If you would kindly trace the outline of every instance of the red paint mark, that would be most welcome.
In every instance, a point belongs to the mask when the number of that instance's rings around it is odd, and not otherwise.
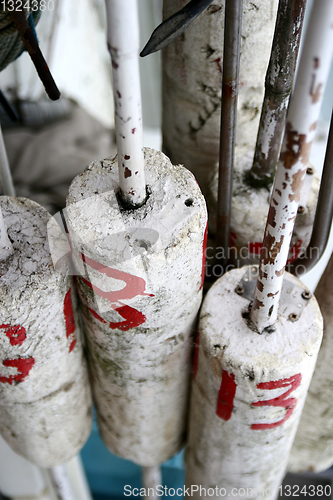
[[[200,291],[202,288],[204,283],[205,277],[205,273],[206,255],[207,246],[208,230],[208,222],[207,222],[205,231],[204,235],[203,244],[203,250],[202,267],[201,280]]]
[[[262,243],[260,242],[250,242],[248,245],[248,251],[252,254],[256,255],[260,255],[262,248]]]
[[[193,378],[195,379],[197,374],[199,357],[199,343],[200,341],[199,336],[199,332],[198,330],[196,336],[195,341],[195,345],[193,359]]]
[[[226,370],[222,370],[222,379],[220,388],[218,396],[216,412],[217,416],[226,421],[230,420],[232,414],[233,408],[233,403],[236,391],[237,385],[235,382],[235,374],[229,374]]]
[[[29,358],[9,359],[3,361],[3,366],[8,367],[15,367],[18,371],[17,375],[11,375],[8,377],[0,377],[0,383],[9,383],[11,386],[13,382],[21,382],[25,380],[34,364],[36,363],[33,357]]]
[[[20,325],[11,326],[7,324],[2,324],[0,327],[1,328],[5,329],[5,335],[10,339],[10,343],[12,346],[17,345],[22,345],[22,344],[26,338],[26,329]]]
[[[268,400],[252,403],[252,406],[278,406],[288,409],[283,419],[277,422],[266,424],[252,424],[250,429],[257,430],[263,430],[275,428],[281,425],[290,418],[296,406],[297,402],[297,398],[287,398],[291,393],[298,388],[301,382],[302,378],[301,374],[297,374],[287,379],[284,379],[276,381],[272,381],[258,384],[257,387],[258,389],[269,390],[274,390],[272,389],[291,387],[286,392],[275,398]]]
[[[295,261],[300,255],[302,248],[303,243],[301,239],[298,239],[296,243],[294,245],[290,250],[289,254],[290,256],[287,261],[287,265]]]
[[[71,343],[69,348],[69,352],[71,352],[72,351],[74,347],[76,342],[74,332],[75,334],[75,321],[72,302],[71,295],[71,290],[69,289],[66,294],[64,300],[64,308],[63,306],[65,320],[66,332],[66,337],[68,338],[72,336],[74,339]]]
[[[103,323],[107,324],[105,323],[108,323],[92,309],[93,308],[88,307],[89,310],[94,317]]]
[[[232,231],[230,231],[229,238],[231,247],[232,245],[233,247],[236,243],[237,235]]]

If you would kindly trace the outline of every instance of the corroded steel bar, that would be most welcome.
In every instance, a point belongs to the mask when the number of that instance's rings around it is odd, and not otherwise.
[[[190,0],[184,7],[160,24],[153,32],[150,38],[139,56],[144,57],[156,51],[161,50],[171,43],[186,30],[191,23],[211,4],[213,0]]]
[[[112,61],[113,90],[115,110],[116,135],[119,163],[119,181],[122,201],[124,205],[132,208],[141,206],[146,201],[146,191],[144,171],[143,141],[140,81],[138,56],[139,48],[139,38],[137,0],[127,0],[125,9],[123,0],[106,0],[108,46]]]
[[[294,92],[290,102],[287,118],[286,129],[273,190],[270,201],[270,205],[259,266],[259,273],[251,315],[251,319],[259,332],[274,324],[277,318],[279,301],[285,267],[292,233],[297,212],[298,204],[308,161],[310,151],[320,110],[321,101],[328,75],[333,49],[333,2],[329,0],[315,0],[302,54]]]
[[[221,265],[223,269],[227,264],[230,228],[230,214],[232,191],[232,183],[234,159],[237,107],[238,88],[239,80],[239,68],[241,41],[241,33],[243,0],[227,0],[225,6],[224,52],[223,57],[222,100],[220,138],[219,171],[218,198],[216,236],[216,248],[223,248],[223,255],[221,259],[216,258],[216,263]]]
[[[333,215],[333,192],[332,188],[333,182],[333,112],[332,114],[330,128],[324,163],[318,201],[311,239],[305,253],[289,266],[288,271],[299,276],[305,273],[309,270],[319,261],[322,256],[327,244],[330,232]]]
[[[267,186],[271,185],[274,178],[280,150],[289,99],[292,90],[304,16],[306,0],[280,0],[273,42],[272,51],[265,82],[265,94],[260,121],[253,164],[250,173],[250,182]]]

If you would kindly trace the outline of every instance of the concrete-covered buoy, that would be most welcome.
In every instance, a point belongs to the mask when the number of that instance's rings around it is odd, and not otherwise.
[[[13,250],[0,264],[0,433],[13,450],[31,462],[47,468],[62,464],[79,452],[89,435],[92,421],[91,408],[91,395],[80,335],[76,296],[69,270],[69,262],[64,258],[55,271],[52,261],[47,234],[47,224],[52,216],[35,202],[22,198],[1,197],[0,201],[5,225]]]
[[[302,472],[307,471],[318,472],[328,469],[333,463],[333,409],[332,405],[333,387],[332,357],[333,343],[333,304],[332,287],[333,259],[332,256],[315,292],[324,320],[324,332],[322,344],[302,415],[290,456],[288,469],[293,472]]]
[[[94,162],[72,182],[67,200],[66,216],[74,263],[79,273],[77,283],[82,307],[84,327],[99,427],[105,444],[112,452],[146,467],[153,467],[165,461],[178,451],[183,444],[186,425],[194,325],[201,301],[204,272],[204,249],[207,220],[205,201],[192,174],[180,166],[173,166],[165,154],[145,147],[145,172],[148,197],[144,205],[134,210],[123,209],[118,197],[119,187],[117,157]]]
[[[295,276],[285,273],[285,281],[287,298],[280,302],[280,313],[274,326],[258,335],[249,322],[249,301],[247,287],[250,280],[247,274],[251,268],[243,268],[228,272],[214,284],[207,294],[200,313],[199,333],[194,361],[194,375],[191,400],[187,457],[187,487],[192,487],[194,498],[202,498],[204,494],[202,488],[213,489],[207,495],[216,499],[222,495],[214,489],[223,489],[225,496],[239,498],[276,499],[286,468],[289,454],[298,424],[320,345],[323,327],[321,314],[315,298],[302,299],[303,292],[308,290]],[[300,307],[295,302],[295,314],[289,311],[290,304],[295,300],[295,296],[307,304],[299,314]]]
[[[207,181],[209,173],[213,172],[219,157],[223,52],[225,0],[215,0],[193,23],[187,30],[171,44],[163,50],[162,56],[163,66],[163,149],[174,164],[181,163],[194,173],[205,195],[207,191]],[[264,94],[264,80],[269,58],[274,31],[278,0],[244,0],[243,8],[242,37],[236,135],[236,155],[244,155],[250,147],[253,151],[256,139],[261,107]],[[185,0],[165,0],[164,5],[165,20],[185,5]]]

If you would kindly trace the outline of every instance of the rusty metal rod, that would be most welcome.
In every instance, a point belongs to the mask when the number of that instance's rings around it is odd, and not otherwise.
[[[230,215],[232,192],[236,123],[239,76],[239,68],[241,41],[241,35],[243,0],[226,0],[225,9],[224,37],[222,91],[221,123],[220,136],[219,171],[217,218],[215,263],[214,270],[221,269],[221,272],[214,272],[214,276],[222,275],[227,265],[228,260],[230,225]]]
[[[140,54],[141,58],[160,50],[164,48],[174,41],[180,34],[184,32],[193,21],[211,4],[213,0],[191,0],[188,4],[163,22],[154,30],[150,38]]]
[[[60,96],[60,92],[54,80],[46,62],[40,49],[32,29],[30,27],[23,11],[14,11],[16,10],[7,12],[20,35],[25,47],[29,54],[39,76],[44,86],[47,93],[51,100],[58,100]]]
[[[314,3],[302,53],[294,92],[289,105],[286,128],[273,189],[271,195],[269,212],[265,232],[259,267],[259,272],[252,309],[250,315],[253,324],[259,333],[272,326],[276,323],[284,272],[286,264],[301,191],[308,166],[308,160],[319,114],[324,90],[326,85],[333,52],[333,0],[315,0]]]
[[[299,277],[309,271],[321,258],[326,248],[330,233],[333,215],[333,128],[333,111],[332,113],[330,127],[322,175],[319,194],[318,201],[311,239],[305,253],[303,254],[295,261],[288,266],[288,271]]]
[[[273,182],[281,146],[289,98],[292,90],[304,16],[306,0],[280,0],[279,5],[270,60],[265,79],[265,92],[257,138],[253,164],[248,177],[248,182],[254,186],[271,187]]]

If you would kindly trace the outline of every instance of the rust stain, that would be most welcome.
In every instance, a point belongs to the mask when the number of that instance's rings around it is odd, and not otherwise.
[[[274,228],[276,227],[276,223],[275,219],[276,215],[276,208],[271,205],[269,209],[268,217],[267,222],[272,228]]]
[[[294,221],[296,217],[296,215],[293,216],[289,218],[288,217],[288,221]]]
[[[290,169],[299,161],[307,165],[311,144],[306,142],[306,134],[299,134],[296,130],[292,130],[290,122],[288,122],[286,128],[286,150],[281,153],[281,159],[284,163],[285,169]]]
[[[284,191],[287,187],[287,183],[285,182],[284,182],[282,184]]]
[[[275,205],[277,206],[278,204],[278,202],[273,198],[272,200]]]
[[[112,67],[115,69],[117,69],[119,65],[112,59]]]
[[[136,130],[136,128],[134,128],[131,130],[132,134],[135,134]]]
[[[284,230],[286,226],[286,225],[284,222],[281,228],[281,230]]]
[[[127,178],[131,176],[132,174],[131,170],[128,169],[128,167],[126,167],[124,173],[124,177]]]
[[[279,271],[275,271],[276,276],[279,277],[283,275],[285,270],[285,266]]]
[[[262,282],[260,281],[258,281],[257,286],[258,290],[261,292],[263,292],[264,286]]]
[[[314,68],[317,69],[319,68],[320,64],[320,59],[318,57],[314,57]]]
[[[276,189],[276,193],[281,197],[282,195],[281,191],[278,189]]]
[[[131,159],[130,158],[130,156],[128,155],[124,155],[124,159],[127,160]]]
[[[323,85],[324,84],[320,83],[315,86],[316,76],[317,75],[312,75],[312,79],[310,89],[310,95],[312,98],[312,103],[314,104],[318,102],[321,96],[321,89]]]
[[[259,270],[259,276],[260,280],[264,278],[265,279],[269,278],[268,277],[268,275],[265,271],[264,273],[260,267]]]
[[[289,173],[287,172],[285,172],[285,179],[287,182],[290,181]]]
[[[291,202],[294,201],[299,202],[301,193],[301,189],[303,184],[303,180],[305,172],[302,170],[300,170],[291,177],[293,177],[293,181],[291,185],[293,192],[292,194],[289,194],[289,199]]]
[[[119,98],[121,98],[121,94],[118,90],[116,91]]]
[[[260,309],[262,307],[264,307],[264,303],[255,298],[253,303],[252,310],[253,311]]]
[[[278,291],[274,293],[268,293],[267,296],[269,298],[273,297],[279,293]]]

